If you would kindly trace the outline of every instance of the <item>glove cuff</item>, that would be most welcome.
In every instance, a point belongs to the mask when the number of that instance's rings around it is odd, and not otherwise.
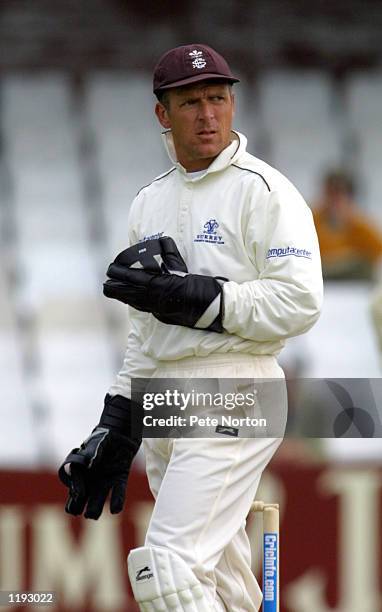
[[[59,469],[58,474],[61,481],[65,486],[70,487],[72,482],[70,472],[70,470],[66,471],[66,466],[72,463],[76,463],[88,467],[88,462],[87,458],[79,453],[80,448],[74,448],[68,455]]]
[[[143,420],[143,411],[142,407],[131,400],[120,395],[111,396],[110,394],[106,394],[104,402],[104,407],[98,427],[106,428],[126,436],[132,440],[135,440],[140,443],[142,438]]]

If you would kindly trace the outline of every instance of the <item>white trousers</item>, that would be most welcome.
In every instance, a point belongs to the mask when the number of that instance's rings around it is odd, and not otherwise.
[[[256,612],[260,609],[262,598],[261,590],[251,569],[251,556],[249,540],[245,530],[246,518],[258,487],[261,475],[283,438],[266,438],[260,439],[226,437],[208,438],[144,439],[143,445],[146,458],[146,468],[150,487],[156,501],[144,544],[165,547],[178,554],[193,571],[203,588],[212,610],[220,612]],[[284,374],[273,356],[255,356],[233,353],[204,358],[187,358],[174,363],[167,362],[156,371],[155,378],[256,378],[283,378]],[[286,402],[280,402],[280,411],[286,419]]]

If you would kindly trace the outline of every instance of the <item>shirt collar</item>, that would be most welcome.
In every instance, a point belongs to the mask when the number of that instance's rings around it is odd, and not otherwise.
[[[187,171],[177,160],[171,129],[162,134],[162,137],[166,151],[172,162],[179,171],[185,180],[194,181],[200,180],[202,178],[207,174],[223,170],[230,165],[246,150],[247,138],[242,134],[233,130],[231,131],[232,139],[230,143],[214,160],[201,176],[194,178],[187,176]]]

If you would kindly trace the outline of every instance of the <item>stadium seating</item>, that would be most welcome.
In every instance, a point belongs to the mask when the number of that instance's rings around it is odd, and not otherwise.
[[[354,171],[360,182],[362,200],[369,212],[378,214],[380,207],[380,197],[382,186],[382,178],[380,170],[381,164],[382,118],[381,104],[382,96],[382,71],[375,71],[368,73],[355,73],[347,79],[345,86],[345,98],[344,102],[348,128],[353,137],[352,141],[354,145],[353,160]]]
[[[87,75],[80,94],[61,72],[9,73],[2,77],[1,123],[4,138],[3,161],[8,174],[7,193],[3,193],[0,215],[5,240],[0,249],[0,382],[3,395],[1,414],[8,443],[0,447],[0,463],[55,463],[88,432],[98,416],[104,395],[118,367],[126,338],[126,319],[124,306],[103,299],[101,288],[106,266],[127,243],[127,220],[130,203],[138,189],[170,166],[160,140],[160,127],[152,113],[155,101],[151,93],[151,78],[142,72],[93,71]],[[350,160],[362,186],[362,201],[380,223],[379,197],[382,190],[380,101],[382,97],[382,75],[358,73],[347,79],[343,93],[325,73],[317,71],[276,71],[261,74],[255,85],[244,81],[235,88],[238,103],[234,126],[248,135],[250,150],[285,172],[310,202],[316,196],[322,172]],[[347,293],[342,285],[338,292],[328,292],[323,319],[312,331],[307,346],[312,359],[307,375],[326,376],[329,368],[331,376],[376,376],[379,366],[367,315],[368,286],[361,286]],[[315,347],[325,341],[327,348],[324,358]],[[335,359],[341,337],[341,368]],[[42,440],[51,442],[43,449]],[[11,417],[17,411],[17,424]],[[355,348],[363,344],[362,354]],[[349,154],[349,141],[354,143]]]
[[[276,70],[265,73],[259,80],[258,85],[261,125],[267,136],[269,150],[268,154],[270,163],[287,175],[308,201],[312,201],[317,194],[322,174],[332,167],[339,167],[342,163],[342,124],[338,120],[335,90],[327,74],[313,70],[297,72]]]
[[[98,73],[88,79],[86,91],[86,107],[89,120],[89,125],[95,140],[98,166],[102,182],[104,209],[110,245],[114,251],[119,251],[126,247],[127,237],[127,216],[130,204],[139,189],[169,167],[170,163],[162,147],[160,136],[161,129],[153,114],[154,98],[151,92],[152,85],[149,77],[138,74],[123,75],[116,73]]]

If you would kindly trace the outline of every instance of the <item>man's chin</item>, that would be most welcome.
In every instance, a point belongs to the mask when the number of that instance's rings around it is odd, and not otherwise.
[[[225,147],[219,144],[213,143],[206,143],[199,145],[196,149],[195,153],[196,153],[198,159],[212,159],[218,156]]]

